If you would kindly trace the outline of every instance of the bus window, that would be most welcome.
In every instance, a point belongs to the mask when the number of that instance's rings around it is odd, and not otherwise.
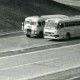
[[[75,22],[69,22],[69,25],[70,27],[75,26]]]
[[[24,21],[24,26],[26,24],[30,24],[30,21]]]
[[[59,27],[62,28],[64,27],[64,24],[63,23],[59,23]]]
[[[38,25],[41,26],[41,22],[38,22]]]
[[[76,26],[80,26],[80,21],[76,21],[75,24]]]
[[[30,25],[36,25],[36,22],[31,22]]]
[[[68,27],[69,26],[67,21],[65,24],[65,27]]]

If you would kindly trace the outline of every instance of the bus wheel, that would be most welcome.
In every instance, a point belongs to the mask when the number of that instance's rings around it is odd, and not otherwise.
[[[68,32],[65,37],[65,38],[67,41],[70,40],[70,34]]]
[[[27,37],[29,37],[31,36],[26,34]]]
[[[42,30],[39,34],[39,37],[42,38],[43,38],[43,34]]]

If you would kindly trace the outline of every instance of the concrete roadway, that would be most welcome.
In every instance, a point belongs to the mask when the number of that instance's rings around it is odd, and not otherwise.
[[[76,44],[80,43],[80,38],[71,40],[72,41],[65,42],[67,41],[59,41],[47,39],[31,38],[28,38],[24,35],[20,35],[22,34],[18,35],[20,34],[16,35],[10,36],[12,35],[8,36],[6,36],[0,37],[0,53],[4,52],[15,51],[26,49],[36,47],[45,46],[52,45],[62,44],[63,47],[63,44],[61,43],[64,43],[64,45]],[[55,46],[51,46],[53,47]]]
[[[47,39],[28,38],[27,38],[23,36],[19,36],[15,37],[1,38],[0,41],[1,39],[3,43],[6,43],[1,45],[3,46],[4,45],[9,45],[7,46],[11,49],[13,49],[9,47],[13,47],[14,50],[18,49],[17,48],[17,45],[21,47],[23,43],[23,47],[26,43],[26,47],[30,47],[29,46],[27,46],[31,44],[31,46],[36,45],[34,46],[38,45],[37,46],[49,44],[60,44],[64,43],[66,44],[70,42],[71,44],[71,42],[75,42],[74,45],[70,44],[72,45],[67,45],[59,47],[48,49],[38,51],[30,52],[16,55],[8,56],[10,55],[6,56],[0,57],[0,80],[66,80],[70,78],[80,76],[80,48],[79,39],[74,40],[66,42],[62,41],[50,41]],[[78,43],[78,44],[75,43],[79,42]],[[5,46],[4,46],[4,47],[8,48]],[[2,54],[1,52],[0,55]],[[12,46],[11,44],[12,42]],[[14,48],[16,47],[16,49]]]
[[[67,46],[63,47],[50,49],[39,51],[27,53],[18,55],[1,57],[0,60],[0,80],[68,80],[66,79],[71,78],[75,76],[80,76],[80,44],[75,45]]]
[[[49,39],[45,39],[33,38],[28,38],[24,35],[19,35],[21,36],[14,36],[10,37],[12,36],[8,37],[9,36],[1,37],[0,40],[0,52],[4,52],[11,51],[19,50],[28,48],[32,48],[38,46],[46,45],[55,44],[62,43],[64,42],[56,41],[50,41]]]
[[[23,35],[19,36],[9,37],[2,37],[0,40],[0,56],[4,53],[1,52],[9,53],[5,51],[12,51],[11,53],[16,51],[15,55],[11,55],[0,57],[0,76],[0,80],[65,80],[72,79],[74,77],[80,76],[80,39],[73,39],[70,41],[54,41],[47,39],[30,38],[27,38]],[[29,48],[37,46],[43,46],[41,45],[49,46],[48,49],[43,49],[36,51],[35,50],[32,52],[26,52],[21,54],[17,54],[18,50],[25,51],[21,49],[24,49]],[[49,48],[50,46],[48,45],[54,45],[50,48]],[[58,46],[55,45],[58,44]],[[57,47],[54,47],[55,46]]]

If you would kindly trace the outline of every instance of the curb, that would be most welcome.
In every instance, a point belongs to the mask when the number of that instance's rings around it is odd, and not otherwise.
[[[12,35],[23,34],[23,32],[21,31],[16,31],[14,32],[8,32],[0,34],[0,36],[5,36]]]

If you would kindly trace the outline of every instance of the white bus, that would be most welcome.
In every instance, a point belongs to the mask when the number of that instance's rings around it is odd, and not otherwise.
[[[50,18],[63,17],[69,17],[65,15],[45,15],[43,16],[33,16],[25,18],[25,20],[22,24],[22,29],[24,33],[24,35],[25,33],[27,37],[36,36],[42,37],[43,35],[43,31],[45,24],[45,20]]]
[[[67,18],[61,18],[63,19],[59,18],[53,19],[48,19],[45,21],[44,34],[44,38],[57,39],[64,39],[68,40],[72,37],[79,37],[80,35],[80,17],[71,17]]]

